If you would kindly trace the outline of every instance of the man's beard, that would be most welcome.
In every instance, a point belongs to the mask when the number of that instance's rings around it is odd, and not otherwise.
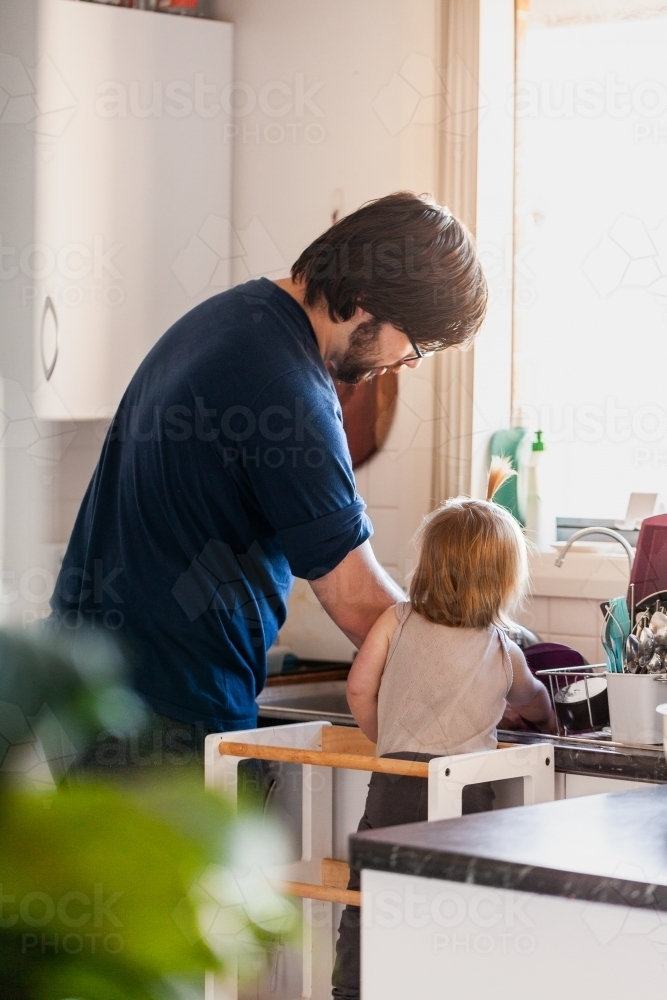
[[[377,368],[382,367],[377,364],[379,357],[376,347],[383,321],[373,318],[359,324],[352,332],[347,349],[340,359],[335,361],[333,365],[335,380],[354,385],[373,377]]]

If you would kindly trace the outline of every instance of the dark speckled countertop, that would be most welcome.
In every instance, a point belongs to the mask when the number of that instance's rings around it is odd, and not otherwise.
[[[628,906],[667,910],[667,786],[613,794],[596,795],[466,816],[457,819],[386,828],[355,835],[350,839],[352,864],[356,866],[423,877]]]
[[[662,745],[651,748],[606,745],[604,740],[556,738],[548,735],[541,735],[522,732],[511,732],[497,731],[500,742],[529,743],[549,741],[554,743],[555,770],[559,772],[590,775],[609,778],[660,783],[667,783],[667,762]]]

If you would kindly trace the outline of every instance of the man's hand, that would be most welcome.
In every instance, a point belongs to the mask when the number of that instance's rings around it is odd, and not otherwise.
[[[405,594],[377,561],[368,540],[354,550],[333,570],[325,576],[309,582],[317,598],[334,622],[356,646],[360,647],[373,624],[387,608],[407,598]]]

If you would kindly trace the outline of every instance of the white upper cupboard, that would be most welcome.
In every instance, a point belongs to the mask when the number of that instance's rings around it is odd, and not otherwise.
[[[136,367],[164,331],[196,303],[229,286],[232,247],[230,112],[232,93],[232,26],[225,23],[71,0],[39,0],[39,60],[36,72],[36,240],[28,261],[34,279],[36,410],[43,419],[91,419],[112,415]]]

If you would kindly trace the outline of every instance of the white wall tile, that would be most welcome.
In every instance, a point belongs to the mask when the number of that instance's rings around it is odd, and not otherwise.
[[[337,627],[319,603],[307,581],[296,579],[290,598],[290,613],[280,633],[278,641],[287,647],[300,658],[328,659],[351,662],[354,651],[354,646]]]
[[[550,633],[549,606],[549,598],[534,596],[526,600],[524,608],[517,615],[518,622],[543,637],[545,633]]]
[[[550,631],[562,634],[592,637],[598,635],[602,622],[602,616],[598,601],[585,599],[552,597],[548,599],[550,603]]]
[[[402,558],[402,554],[400,550],[398,530],[399,518],[398,508],[377,508],[369,506],[367,512],[373,524],[375,534],[371,539],[371,543],[376,556],[383,565],[391,565],[398,566]]]
[[[356,487],[358,493],[367,504],[369,501],[368,497],[369,493],[369,463],[365,463],[364,465],[354,470],[354,472]]]
[[[365,499],[369,505],[380,507],[393,506],[397,504],[399,484],[399,466],[396,453],[391,451],[380,451],[368,464],[368,495]]]

